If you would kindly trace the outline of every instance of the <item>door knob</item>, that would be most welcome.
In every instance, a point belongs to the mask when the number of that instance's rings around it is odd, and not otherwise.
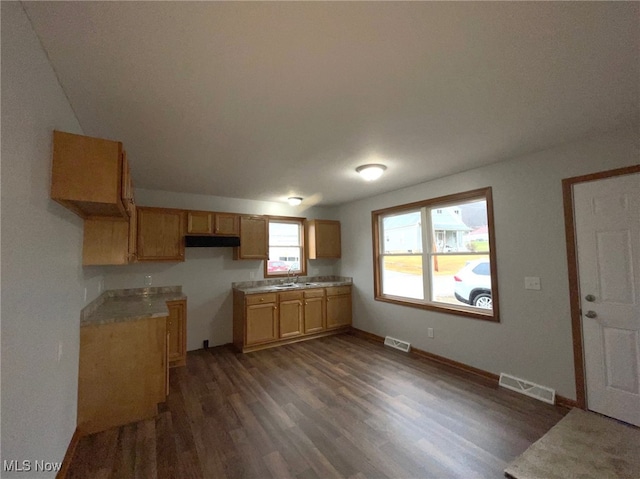
[[[597,317],[597,313],[594,311],[590,310],[584,315],[588,318],[590,318],[592,319]]]
[[[590,294],[589,294],[585,296],[585,300],[588,302],[594,302],[595,300],[596,299],[594,295]]]

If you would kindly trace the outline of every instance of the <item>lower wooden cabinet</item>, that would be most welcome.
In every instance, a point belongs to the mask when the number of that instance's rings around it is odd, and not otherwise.
[[[168,353],[169,367],[184,366],[186,363],[186,300],[181,300],[177,301],[168,301],[167,306],[169,310],[169,315],[167,319],[168,347]]]
[[[80,333],[77,424],[81,434],[90,434],[155,416],[157,412],[157,404],[165,401],[168,394],[169,368],[186,364],[186,300],[167,301],[169,315],[128,321],[116,321],[104,324],[90,324],[81,326]]]
[[[351,286],[340,286],[336,287],[326,288],[326,292],[327,296],[326,301],[326,325],[327,329],[339,328],[351,324],[352,317]]]
[[[281,339],[298,336],[303,333],[303,293],[300,291],[287,292],[279,293],[279,300],[278,304],[279,310],[279,338]]]
[[[246,326],[245,330],[246,336],[245,340],[246,344],[260,344],[278,339],[278,313],[275,294],[267,294],[265,295],[253,295],[247,298],[247,303],[245,319],[246,319]]]
[[[235,347],[244,352],[335,333],[342,331],[351,325],[351,285],[331,288],[317,288],[300,290],[254,294],[248,294],[234,289],[234,305],[233,340]]]
[[[81,434],[90,434],[155,416],[157,412],[157,404],[166,400],[167,357],[165,316],[122,322],[113,322],[105,324],[83,325],[80,330],[77,426]]]
[[[304,290],[304,333],[307,334],[319,332],[323,331],[326,327],[325,298],[325,293],[324,289]]]

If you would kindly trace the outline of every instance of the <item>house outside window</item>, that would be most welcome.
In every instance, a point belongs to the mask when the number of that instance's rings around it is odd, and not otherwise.
[[[375,298],[379,300],[427,309],[443,311],[487,320],[498,321],[497,286],[491,188],[472,191],[372,212],[375,233],[374,248]]]
[[[273,277],[293,275],[306,275],[306,263],[304,253],[304,219],[300,218],[276,217],[269,217],[269,258],[265,263],[264,269],[265,273],[265,277]]]

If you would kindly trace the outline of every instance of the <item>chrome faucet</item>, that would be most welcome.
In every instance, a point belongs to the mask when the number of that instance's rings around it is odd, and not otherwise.
[[[293,271],[293,267],[289,267],[287,274],[287,279],[290,284],[292,282],[290,277],[293,277],[293,282],[296,283],[298,282],[298,277],[295,273],[291,272]]]

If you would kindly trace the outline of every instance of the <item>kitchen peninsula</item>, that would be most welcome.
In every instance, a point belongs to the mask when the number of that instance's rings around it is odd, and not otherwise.
[[[78,428],[82,434],[89,434],[154,416],[157,412],[157,404],[165,401],[168,391],[168,367],[184,365],[186,357],[186,298],[180,286],[171,287],[113,290],[104,292],[101,296],[84,308],[81,314],[78,398]]]

